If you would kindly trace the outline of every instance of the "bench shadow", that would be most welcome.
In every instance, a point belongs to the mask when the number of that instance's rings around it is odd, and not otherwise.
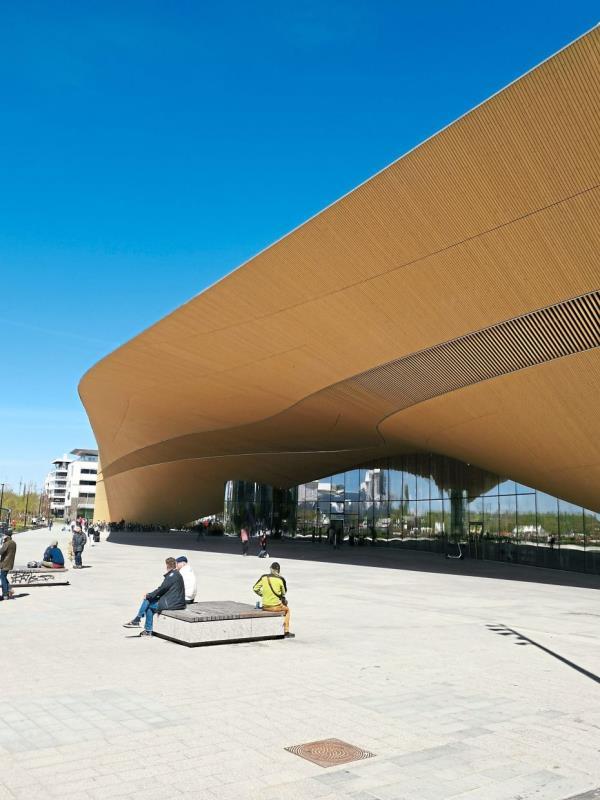
[[[302,540],[281,539],[269,541],[269,559],[257,559],[258,545],[252,540],[250,554],[246,557],[256,559],[257,570],[264,571],[266,563],[276,560],[299,560],[333,564],[337,563],[438,574],[446,574],[591,589],[600,589],[600,575],[574,572],[494,561],[469,559],[446,559],[443,554],[405,549],[383,550],[378,547],[352,547],[345,545],[335,551],[326,542],[318,543]],[[118,531],[109,533],[107,541],[114,544],[159,548],[166,551],[163,557],[196,554],[197,561],[203,552],[225,554],[242,558],[241,547],[237,536],[208,536],[198,541],[195,533],[182,531],[156,532],[132,532]],[[202,572],[199,564],[195,572]]]

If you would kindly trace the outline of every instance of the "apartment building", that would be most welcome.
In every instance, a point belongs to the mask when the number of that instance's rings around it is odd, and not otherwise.
[[[74,519],[79,516],[92,518],[94,509],[98,468],[98,451],[93,449],[83,449],[79,448],[71,451],[70,455],[64,455],[53,462],[53,469],[49,472],[45,482],[45,489],[49,499],[51,514],[55,517]]]

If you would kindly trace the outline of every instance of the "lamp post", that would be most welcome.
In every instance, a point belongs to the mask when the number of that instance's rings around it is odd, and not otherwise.
[[[30,490],[28,485],[27,489],[26,502],[25,508],[24,527],[25,529],[27,526],[28,506],[29,502]]]

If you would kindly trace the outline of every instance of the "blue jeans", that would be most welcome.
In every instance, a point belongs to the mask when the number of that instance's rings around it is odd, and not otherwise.
[[[153,629],[153,617],[158,609],[158,602],[151,602],[145,599],[142,603],[136,617],[140,618],[145,617],[145,625],[144,623],[145,630],[151,632]]]
[[[0,570],[0,580],[2,592],[2,596],[5,598],[8,598],[10,589],[10,585],[8,581],[8,570]]]
[[[74,552],[74,556],[75,566],[82,566],[82,552],[80,551],[76,551],[78,552]]]

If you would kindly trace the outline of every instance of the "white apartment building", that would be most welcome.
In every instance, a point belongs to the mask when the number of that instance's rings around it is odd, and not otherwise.
[[[98,472],[98,451],[91,449],[74,449],[69,456],[65,455],[52,463],[54,468],[48,475],[44,484],[49,498],[52,516],[73,519],[80,516],[92,518],[95,504],[97,476]]]
[[[68,469],[69,465],[74,459],[65,453],[62,457],[55,459],[52,463],[52,468],[46,477],[44,484],[44,489],[49,501],[50,516],[63,518],[65,515],[65,511],[68,477]]]

